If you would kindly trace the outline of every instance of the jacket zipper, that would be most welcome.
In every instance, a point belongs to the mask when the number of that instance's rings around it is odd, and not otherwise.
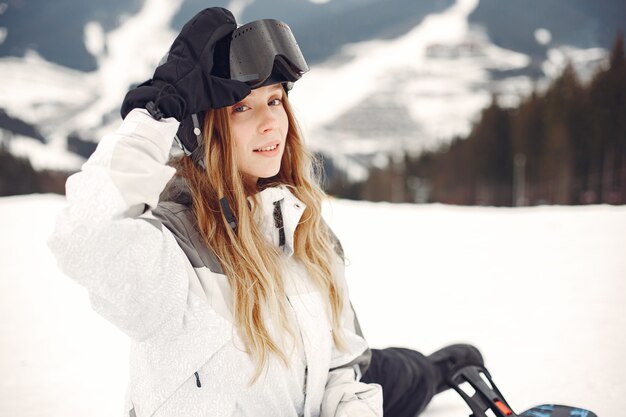
[[[279,231],[279,247],[285,247],[285,240],[284,221],[280,204],[281,200],[280,200],[273,203],[274,207],[273,215],[274,223],[275,228]]]
[[[196,378],[196,384],[198,388],[201,388],[201,384],[198,372],[195,372],[194,374]]]
[[[288,296],[286,296],[287,301],[293,313],[295,318],[296,324],[298,324],[298,332],[300,336],[302,345],[302,352],[304,356],[305,360],[304,380],[303,387],[303,399],[306,404],[308,377],[308,363],[304,341],[304,338],[302,334],[302,330],[299,327],[297,315],[292,303]]]

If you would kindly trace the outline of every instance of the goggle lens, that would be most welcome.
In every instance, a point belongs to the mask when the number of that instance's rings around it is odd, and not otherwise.
[[[278,71],[284,78],[284,82],[296,82],[309,68],[288,25],[275,19],[265,19],[252,22],[242,26],[233,32],[230,47],[230,79],[245,82],[253,88],[260,87],[272,75]]]

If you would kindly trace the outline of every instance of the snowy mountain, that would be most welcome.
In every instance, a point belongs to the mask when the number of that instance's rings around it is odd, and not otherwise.
[[[603,0],[590,4],[584,0],[505,2],[490,0],[433,0],[416,2],[412,0],[341,0],[323,1],[293,0],[236,0],[211,3],[233,9],[240,23],[270,16],[289,22],[313,68],[293,91],[292,98],[312,147],[345,162],[344,168],[358,175],[350,166],[372,163],[371,156],[404,148],[419,150],[468,132],[474,118],[496,92],[503,104],[514,105],[520,97],[558,74],[567,59],[573,60],[583,79],[603,62],[613,37],[626,23],[626,6],[623,2]],[[183,23],[207,3],[199,0],[148,0],[97,2],[90,0],[78,4],[66,0],[52,3],[40,1],[0,3],[0,107],[14,118],[32,125],[46,140],[43,150],[50,146],[74,170],[81,159],[67,154],[67,136],[94,142],[117,125],[120,102],[130,85],[148,78]],[[0,140],[14,152],[25,154],[24,137],[2,124]]]

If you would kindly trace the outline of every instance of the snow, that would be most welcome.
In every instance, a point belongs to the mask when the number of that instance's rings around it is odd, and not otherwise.
[[[95,56],[101,56],[105,49],[105,34],[102,26],[99,22],[93,21],[86,24],[84,30],[85,41],[84,41],[87,51],[91,54]]]
[[[311,68],[291,93],[292,102],[300,110],[300,121],[312,148],[338,160],[350,161],[344,164],[350,178],[362,178],[364,155],[380,152],[392,153],[405,148],[412,152],[435,148],[452,137],[466,135],[482,109],[490,103],[492,93],[499,93],[501,105],[514,106],[533,89],[533,81],[525,75],[493,80],[489,71],[522,69],[530,63],[529,56],[498,47],[487,35],[484,28],[468,24],[468,18],[478,4],[478,0],[458,0],[443,12],[430,14],[416,27],[396,39],[366,41],[347,45],[335,56]],[[120,104],[130,85],[141,82],[149,78],[176,35],[168,25],[179,10],[182,0],[146,0],[138,13],[123,20],[117,28],[106,33],[98,22],[88,22],[84,29],[84,45],[96,58],[98,69],[87,74],[48,62],[31,50],[24,58],[0,58],[0,106],[10,114],[38,126],[47,141],[62,147],[68,135],[76,133],[83,138],[97,140],[117,124]],[[347,112],[369,107],[372,103],[387,115],[386,120],[397,120],[405,112],[410,126],[387,137],[362,138],[355,132],[329,128]],[[607,55],[604,49],[579,50],[554,44],[543,67],[547,78],[537,83],[543,85],[560,73],[567,59],[573,60],[576,68],[587,80]],[[231,0],[227,5],[239,17],[254,0]],[[534,34],[538,42],[547,39],[544,29],[538,28]],[[6,3],[0,3],[0,15],[8,7]],[[7,32],[0,27],[0,42]],[[371,120],[372,131],[380,123]]]
[[[550,31],[544,28],[539,28],[535,30],[534,35],[535,39],[539,44],[543,45],[547,45],[552,39],[552,35]]]
[[[378,96],[406,107],[413,118],[422,126],[424,139],[434,142],[468,131],[474,116],[489,103],[489,91],[477,91],[477,86],[486,86],[489,82],[488,68],[519,68],[528,64],[527,56],[493,46],[479,28],[469,27],[467,19],[477,4],[476,0],[459,0],[455,5],[441,13],[430,15],[418,26],[400,38],[386,41],[376,40],[347,45],[341,55],[353,58],[338,66],[335,58],[314,67],[299,83],[292,96],[295,105],[302,109],[301,121],[306,131],[311,130],[317,148],[332,153],[363,153],[370,145],[326,136],[320,129],[345,112],[374,96]],[[0,79],[6,80],[0,87],[0,107],[7,109],[11,115],[40,126],[47,140],[63,143],[67,135],[75,132],[97,140],[108,127],[109,119],[117,114],[122,99],[130,85],[148,78],[176,35],[168,26],[182,1],[148,0],[139,13],[124,20],[119,27],[105,33],[98,22],[88,22],[84,29],[85,46],[98,61],[98,69],[87,74],[50,63],[31,50],[24,58],[0,58]],[[469,40],[482,46],[484,56],[446,57],[427,57],[428,47],[434,44],[455,48]],[[234,0],[228,4],[237,16],[250,4],[252,0]],[[525,89],[514,90],[522,94],[530,89],[528,81]],[[441,91],[432,89],[435,85],[444,87]],[[415,134],[411,131],[411,141],[415,142]],[[381,146],[379,139],[371,146]]]
[[[599,66],[606,64],[608,61],[608,52],[602,48],[579,48],[563,45],[561,46],[549,49],[547,54],[548,58],[542,65],[542,70],[549,79],[555,79],[560,75],[568,63],[572,64],[579,78],[584,82],[588,82],[596,72]]]
[[[29,137],[10,134],[11,138],[7,140],[3,139],[4,131],[0,128],[0,142],[6,146],[10,153],[18,157],[24,158],[28,159],[35,170],[42,170],[49,169],[70,172],[74,172],[80,169],[85,160],[84,158],[76,154],[65,149],[64,144],[52,143],[44,144],[39,141]]]
[[[33,51],[29,51],[23,58],[11,57],[0,58],[0,77],[3,81],[0,85],[0,107],[6,109],[8,113],[25,121],[45,128],[48,123],[59,123],[59,109],[69,112],[74,111],[87,102],[94,99],[94,94],[88,86],[87,80],[88,76],[83,72],[74,70],[49,62]]]
[[[88,73],[74,70],[48,62],[33,51],[29,51],[24,58],[6,57],[0,59],[0,107],[6,109],[13,116],[42,127],[44,136],[50,141],[64,142],[67,135],[76,132],[85,133],[85,138],[103,126],[103,116],[117,112],[130,85],[150,78],[157,64],[172,43],[176,33],[169,28],[169,23],[180,7],[182,0],[146,0],[140,12],[124,20],[119,27],[105,34],[98,23],[89,21],[84,28],[86,48],[97,58],[98,70]]]
[[[626,360],[626,279],[626,206],[544,207],[522,208],[474,208],[437,205],[400,205],[332,200],[325,207],[325,216],[341,240],[348,259],[347,271],[352,300],[371,346],[408,346],[428,353],[446,344],[462,341],[476,344],[484,354],[488,368],[511,405],[519,412],[537,403],[554,402],[588,407],[602,416],[619,416],[626,405]],[[128,344],[124,336],[90,309],[86,292],[59,271],[45,243],[65,198],[51,194],[0,198],[0,335],[0,416],[115,416],[121,413],[127,378]],[[456,417],[470,414],[453,391],[435,397],[424,417]]]
[[[143,81],[151,77],[158,63],[169,48],[176,35],[174,31],[169,28],[169,23],[180,7],[182,0],[147,0],[139,13],[125,20],[121,26],[106,34],[106,43],[109,53],[98,60],[99,70],[95,75],[101,97],[89,110],[88,114],[102,114],[114,109],[119,108],[121,101],[131,84]],[[82,127],[94,126],[92,121],[85,120]]]
[[[344,46],[339,56],[315,66],[299,82],[289,97],[301,112],[300,120],[307,135],[314,138],[313,147],[335,157],[339,154],[369,154],[370,147],[362,137],[345,138],[343,133],[328,133],[323,127],[330,125],[342,114],[356,107],[367,107],[369,102],[382,100],[405,107],[411,118],[421,129],[403,133],[408,137],[386,141],[378,137],[371,140],[379,152],[391,152],[403,147],[412,151],[433,148],[457,135],[467,135],[476,116],[490,103],[492,90],[504,91],[507,96],[505,103],[513,105],[532,91],[532,81],[527,77],[516,77],[509,88],[507,80],[492,82],[489,70],[512,70],[526,67],[531,59],[523,54],[496,46],[486,35],[484,28],[470,25],[467,19],[478,4],[478,0],[458,0],[455,4],[442,12],[429,15],[417,26],[398,39],[365,41]]]
[[[8,32],[7,28],[3,27],[0,27],[0,44],[2,44],[6,39]],[[2,2],[1,4],[0,2],[0,16],[4,14],[8,7],[7,3]]]
[[[424,51],[430,42],[455,42],[461,40],[467,33],[468,24],[467,17],[477,5],[477,0],[459,0],[456,5],[441,13],[427,16],[421,24],[400,38],[391,40],[376,40],[361,42],[344,47],[343,55],[354,58],[342,65],[337,65],[333,59],[326,64],[318,66],[299,81],[298,88],[293,91],[294,101],[304,109],[304,114],[308,115],[305,123],[311,128],[329,123],[339,114],[355,106],[375,91],[387,76],[388,72],[399,67],[421,68],[424,61],[422,57]]]

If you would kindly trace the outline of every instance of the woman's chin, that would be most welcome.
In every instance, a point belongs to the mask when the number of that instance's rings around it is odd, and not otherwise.
[[[280,166],[278,166],[277,168],[271,169],[266,170],[258,175],[258,178],[261,179],[267,179],[275,176],[279,173],[280,169]]]

